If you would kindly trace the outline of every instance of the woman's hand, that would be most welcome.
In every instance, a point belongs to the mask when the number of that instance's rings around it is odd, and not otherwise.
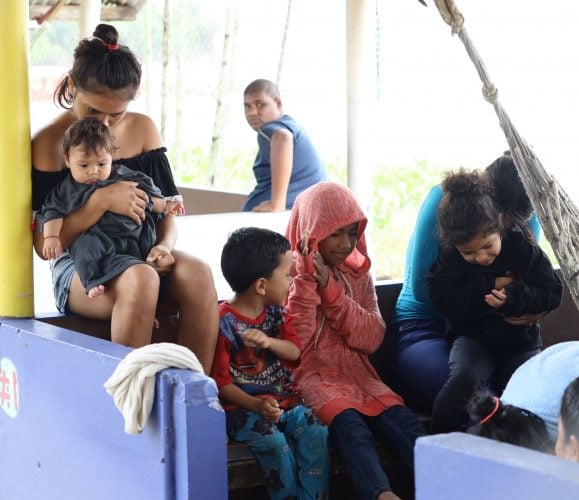
[[[146,262],[153,266],[160,276],[163,276],[171,272],[172,269],[175,262],[175,260],[171,252],[166,246],[162,245],[155,245],[150,251],[148,256]]]
[[[531,324],[538,320],[543,316],[540,314],[534,314],[528,313],[518,317],[507,317],[503,319],[503,321],[516,326],[523,326],[527,327],[533,325]]]
[[[138,188],[138,183],[133,181],[119,181],[99,189],[91,196],[97,196],[107,211],[126,216],[130,218],[136,223],[140,225],[145,217],[145,209],[149,199],[146,192]]]

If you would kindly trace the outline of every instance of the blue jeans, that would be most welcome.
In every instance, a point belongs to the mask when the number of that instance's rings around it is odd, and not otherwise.
[[[242,410],[236,410],[236,429],[229,429],[230,438],[240,442],[245,442],[250,446],[260,465],[266,484],[269,496],[273,500],[294,498],[302,500],[319,500],[327,499],[329,494],[329,469],[328,428],[317,419],[309,408],[299,405],[283,413],[278,423],[268,422],[255,412],[245,411],[242,419],[240,417]]]
[[[445,326],[443,320],[406,320],[390,326],[387,333],[388,351],[387,359],[388,371],[386,377],[386,382],[393,390],[404,398],[406,404],[413,409],[419,411],[431,412],[436,396],[448,378],[449,372],[448,364],[450,345],[445,336]]]
[[[414,412],[406,407],[402,406],[394,406],[373,417],[366,416],[353,409],[344,410],[334,418],[330,426],[330,438],[339,451],[344,465],[353,484],[362,499],[375,500],[379,494],[385,491],[392,491],[388,477],[382,468],[379,457],[374,444],[375,437],[384,445],[397,453],[405,466],[412,470],[414,462],[413,457],[414,445],[417,438],[426,434],[424,429]]]

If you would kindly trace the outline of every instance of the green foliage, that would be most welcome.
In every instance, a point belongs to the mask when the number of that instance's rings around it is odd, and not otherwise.
[[[412,232],[419,207],[431,187],[440,182],[443,169],[439,164],[430,164],[425,160],[421,160],[412,165],[381,165],[375,170],[373,178],[374,191],[373,202],[373,218],[370,239],[372,245],[373,265],[375,275],[380,278],[403,278],[406,247]]]
[[[174,152],[169,151],[169,157],[177,185],[189,186],[206,187],[212,186],[209,153],[199,146]],[[252,189],[255,180],[252,169],[255,152],[238,149],[233,149],[225,152],[217,173],[214,186],[226,190],[248,192]]]

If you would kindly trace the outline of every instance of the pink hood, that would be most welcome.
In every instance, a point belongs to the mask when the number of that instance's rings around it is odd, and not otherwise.
[[[356,199],[354,194],[349,188],[334,182],[322,182],[311,187],[299,194],[295,201],[287,228],[286,235],[291,244],[292,250],[301,250],[300,243],[306,234],[310,253],[316,251],[318,242],[323,240],[339,229],[352,223],[359,222],[357,246],[346,260],[340,267],[344,267],[355,274],[363,274],[369,270],[371,263],[367,253],[367,248],[364,233],[367,223],[367,219]]]

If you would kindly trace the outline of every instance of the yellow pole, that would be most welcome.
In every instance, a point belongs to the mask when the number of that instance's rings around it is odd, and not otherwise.
[[[31,203],[31,189],[30,170],[31,166],[28,70],[28,0],[12,0],[7,2],[2,2],[2,14],[0,18],[0,29],[3,41],[0,45],[0,59],[2,67],[2,75],[0,79],[0,292],[0,317],[31,317],[33,313],[32,237],[30,229]]]

